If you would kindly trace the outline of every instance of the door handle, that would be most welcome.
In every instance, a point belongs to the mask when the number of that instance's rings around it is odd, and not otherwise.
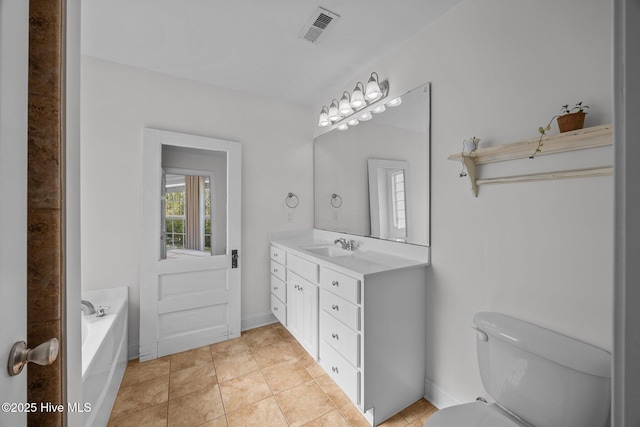
[[[59,349],[59,342],[57,338],[53,338],[32,349],[28,349],[25,341],[19,341],[14,344],[10,352],[8,363],[8,372],[11,377],[19,374],[27,363],[32,362],[42,366],[50,365],[56,360]]]

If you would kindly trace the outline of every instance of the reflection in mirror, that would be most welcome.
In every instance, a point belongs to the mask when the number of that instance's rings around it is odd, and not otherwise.
[[[428,83],[402,95],[400,105],[387,107],[385,112],[373,115],[372,119],[350,127],[345,131],[333,130],[319,136],[314,140],[314,170],[315,228],[324,230],[397,241],[424,246],[429,246],[430,203],[430,145],[429,136],[430,96]],[[383,159],[401,162],[406,166],[383,167],[380,172],[369,169],[369,160]],[[342,202],[338,209],[330,203],[333,194],[339,194]],[[394,178],[398,182],[382,181],[386,173],[388,179]],[[404,195],[399,189],[404,178]],[[371,177],[373,171],[376,178]],[[370,187],[377,186],[377,190]],[[404,196],[407,200],[400,200]]]
[[[160,246],[161,259],[165,260],[201,257],[226,254],[226,201],[227,197],[226,180],[226,153],[214,151],[162,145],[162,182]]]
[[[371,236],[401,242],[406,242],[410,233],[414,229],[408,225],[409,219],[407,214],[411,206],[409,162],[401,161],[374,159],[368,159],[370,213],[371,217]]]

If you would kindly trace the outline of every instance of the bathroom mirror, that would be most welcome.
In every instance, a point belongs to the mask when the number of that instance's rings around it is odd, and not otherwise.
[[[180,147],[162,146],[161,214],[160,247],[160,259],[167,260],[200,257],[226,254],[226,178],[226,153]]]
[[[314,142],[314,170],[315,228],[425,246],[429,246],[430,238],[430,87],[428,83],[401,96],[402,103],[379,114],[373,114],[373,118],[343,131],[335,129],[317,137]],[[379,102],[390,102],[390,98]]]

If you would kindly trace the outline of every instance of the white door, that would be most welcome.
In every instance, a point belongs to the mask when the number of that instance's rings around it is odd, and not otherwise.
[[[240,253],[241,147],[239,143],[212,138],[145,128],[143,152],[143,180],[140,309],[140,360],[147,360],[240,336]],[[165,204],[163,170],[169,157],[174,158],[176,152],[180,153],[178,164],[169,165],[173,171],[201,171],[194,175],[204,175],[210,186],[210,213],[208,217],[212,234],[209,238],[209,252],[184,246],[186,231],[181,229],[185,224],[176,211],[169,215],[162,211]]]
[[[11,348],[16,341],[26,341],[26,256],[27,206],[27,85],[28,63],[28,2],[21,0],[1,0],[0,5],[0,196],[3,200],[0,204],[0,386],[0,402],[3,406],[0,412],[0,425],[26,426],[26,411],[18,406],[27,402],[26,369],[17,376],[8,376],[7,364]],[[16,406],[4,407],[5,403]]]

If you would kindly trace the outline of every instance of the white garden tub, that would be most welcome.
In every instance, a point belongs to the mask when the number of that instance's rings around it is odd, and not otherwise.
[[[110,413],[118,391],[127,364],[128,296],[128,287],[123,287],[83,292],[82,299],[88,301],[94,305],[97,311],[100,305],[110,307],[105,316],[99,318],[94,315],[81,315],[82,329],[82,368],[83,402],[91,404],[91,412],[84,412],[83,423],[85,427],[103,427],[107,425]]]

